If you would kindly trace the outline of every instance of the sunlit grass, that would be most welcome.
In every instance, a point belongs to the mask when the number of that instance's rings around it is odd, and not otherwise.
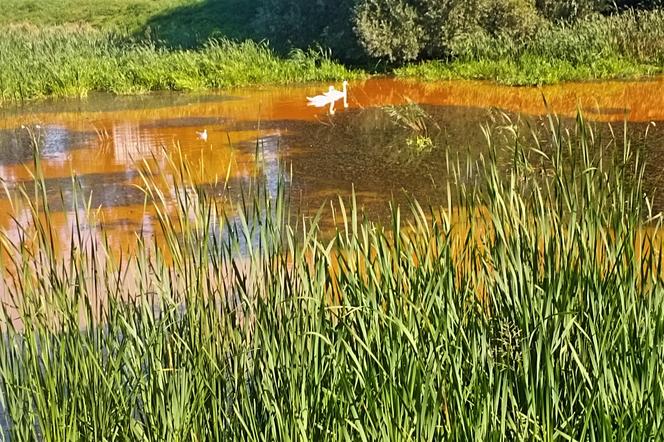
[[[448,62],[434,61],[410,64],[396,70],[397,76],[406,77],[414,77],[428,81],[462,79],[491,80],[503,84],[518,86],[524,86],[550,84],[571,81],[604,80],[613,79],[637,79],[659,74],[664,72],[664,66],[635,62],[631,60],[622,58],[612,58],[598,61],[587,64],[575,64],[562,60],[553,60],[542,57],[525,57],[517,60],[507,58],[499,60],[456,61]]]
[[[169,204],[156,178],[145,170],[143,187],[160,220],[165,239],[160,247],[138,233],[139,252],[121,257],[102,243],[85,240],[87,233],[73,230],[71,254],[60,258],[53,250],[48,220],[25,227],[24,241],[12,244],[2,240],[5,279],[12,289],[4,306],[4,335],[0,350],[0,379],[13,440],[593,440],[657,440],[662,438],[664,379],[659,373],[664,360],[664,297],[659,222],[641,188],[642,165],[626,140],[607,151],[580,117],[575,131],[567,134],[552,117],[545,135],[499,147],[487,128],[488,155],[467,167],[450,164],[449,207],[426,210],[414,202],[410,208],[394,208],[391,224],[381,225],[366,219],[353,200],[336,203],[337,234],[327,240],[308,217],[294,223],[283,185],[274,200],[258,187],[236,208],[189,187],[189,168],[174,160],[176,206]],[[496,149],[510,148],[513,160],[507,170],[496,162]],[[42,219],[38,192],[21,198],[33,202],[33,220]]]
[[[192,47],[206,40],[211,36],[245,39],[252,34],[251,23],[256,7],[255,3],[242,0],[215,0],[211,1],[191,0],[3,0],[0,18],[0,27],[9,25],[28,24],[43,28],[67,24],[71,25],[84,24],[100,30],[113,31],[142,38],[146,37],[164,40],[168,45]]]
[[[132,94],[163,90],[186,91],[233,87],[257,84],[285,84],[299,82],[350,79],[361,76],[360,72],[352,71],[329,59],[325,53],[296,51],[286,58],[279,57],[264,43],[245,42],[237,43],[225,40],[211,40],[202,48],[195,50],[169,50],[149,42],[135,42],[120,34],[92,29],[88,27],[71,26],[40,29],[21,26],[11,26],[4,29],[0,37],[0,102],[49,97],[84,96],[93,91],[120,94]]]

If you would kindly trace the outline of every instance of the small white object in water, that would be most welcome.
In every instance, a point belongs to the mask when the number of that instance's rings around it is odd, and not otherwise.
[[[208,140],[208,136],[207,129],[205,129],[201,132],[196,132],[197,137],[199,140],[206,141]]]

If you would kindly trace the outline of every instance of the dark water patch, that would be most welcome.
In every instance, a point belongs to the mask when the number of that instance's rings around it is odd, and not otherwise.
[[[586,112],[593,114],[602,115],[625,115],[629,113],[629,109],[625,108],[598,107],[593,108],[592,105],[586,109]]]
[[[73,131],[62,125],[54,124],[48,124],[12,129],[0,129],[0,164],[6,165],[29,163],[34,159],[35,148],[43,158],[61,158],[65,153],[74,149],[87,147],[90,141],[96,137],[95,132],[81,132]]]
[[[386,202],[390,200],[406,204],[413,197],[425,206],[447,204],[447,182],[457,177],[449,171],[454,167],[461,167],[462,173],[469,164],[488,154],[488,142],[482,128],[487,126],[492,132],[499,163],[507,169],[512,165],[512,149],[517,141],[524,145],[533,146],[535,137],[541,141],[540,148],[546,150],[546,133],[550,124],[548,116],[524,116],[499,110],[456,106],[422,105],[422,109],[437,125],[426,134],[431,139],[431,147],[422,150],[408,146],[408,142],[420,134],[397,125],[382,108],[357,109],[338,114],[331,123],[319,121],[277,120],[261,123],[262,130],[289,129],[279,138],[279,156],[283,169],[293,172],[290,189],[293,194],[302,196],[301,201],[315,209],[337,195],[348,195],[354,190],[361,198],[369,210],[387,213]],[[655,159],[664,155],[664,133],[657,124],[635,122],[630,124],[596,122],[588,124],[606,155],[621,154],[626,128],[632,151],[639,150],[647,162],[645,181],[646,187],[651,193],[662,186],[662,175],[657,169],[661,163]],[[561,118],[560,123],[562,134],[573,134],[577,125],[574,118]],[[257,127],[250,122],[237,124],[237,129],[246,130]],[[572,156],[581,151],[578,146],[572,146]],[[249,149],[254,147],[250,142],[244,146]]]
[[[367,200],[384,207],[389,199],[404,201],[415,196],[424,204],[438,204],[446,200],[445,188],[448,178],[448,158],[457,154],[465,161],[466,157],[476,158],[486,151],[486,142],[479,126],[488,119],[490,111],[476,108],[437,106],[421,106],[436,124],[424,135],[397,125],[382,108],[355,109],[336,115],[332,122],[289,120],[275,120],[261,123],[261,128],[266,131],[288,128],[280,138],[279,157],[284,169],[292,172],[291,192],[300,195],[313,207],[317,207],[336,194],[349,195],[353,189],[359,195],[365,195]],[[409,141],[426,135],[432,144],[424,149],[408,145]],[[233,127],[240,130],[248,130],[256,127],[249,122]],[[250,149],[253,145],[246,143],[245,148]]]
[[[44,178],[41,183],[48,199],[49,209],[56,212],[78,210],[85,209],[88,205],[92,208],[105,207],[119,207],[143,204],[146,200],[146,192],[130,183],[139,176],[137,170],[113,173],[95,173],[79,175],[74,179],[70,177],[54,178]],[[9,190],[24,189],[28,195],[33,195],[37,189],[41,194],[41,186],[37,188],[35,182],[31,180],[22,180],[11,184]]]
[[[203,127],[211,125],[220,125],[225,124],[230,120],[227,118],[210,116],[211,117],[166,118],[152,121],[141,122],[141,129],[157,129],[172,128],[195,127]]]

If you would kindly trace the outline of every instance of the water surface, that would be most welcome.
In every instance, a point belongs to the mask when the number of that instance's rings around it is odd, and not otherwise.
[[[487,146],[480,126],[507,117],[537,126],[548,111],[572,121],[578,109],[583,109],[588,119],[594,121],[599,132],[622,131],[624,121],[630,122],[629,129],[638,141],[648,129],[649,184],[655,190],[659,183],[659,158],[664,152],[664,139],[659,122],[664,121],[664,78],[635,82],[574,83],[538,88],[512,88],[485,82],[460,81],[428,83],[380,78],[350,85],[350,107],[328,116],[325,109],[307,108],[305,97],[323,92],[328,85],[250,88],[212,94],[159,94],[136,97],[91,96],[85,99],[48,101],[0,108],[0,176],[8,190],[31,182],[34,169],[32,138],[38,140],[40,164],[47,184],[53,222],[64,245],[74,224],[73,206],[94,208],[98,222],[104,225],[112,243],[123,248],[135,243],[136,232],[156,232],[158,224],[154,212],[146,209],[140,169],[146,164],[154,171],[164,171],[182,156],[190,164],[195,184],[215,192],[238,193],[258,177],[274,192],[278,181],[286,181],[289,193],[307,213],[353,190],[364,207],[377,215],[385,212],[389,200],[401,202],[412,196],[425,204],[446,203],[446,153],[478,156]],[[396,127],[382,106],[402,104],[416,102],[429,114],[436,127],[430,134],[436,148],[414,154],[403,146],[409,131]],[[0,198],[0,227],[11,232],[29,219],[26,207],[11,207],[7,198]],[[170,201],[177,197],[175,189],[165,182],[163,192]],[[196,131],[208,129],[208,141],[198,139]],[[76,175],[80,188],[72,187],[72,176]],[[100,224],[91,222],[86,228],[94,230]]]

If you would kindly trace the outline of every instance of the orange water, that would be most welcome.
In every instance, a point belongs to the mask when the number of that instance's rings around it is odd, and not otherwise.
[[[440,126],[438,141],[453,150],[479,152],[485,143],[479,126],[490,118],[490,109],[497,108],[513,115],[540,116],[549,110],[571,119],[580,108],[601,126],[621,126],[624,119],[633,123],[634,132],[644,132],[649,122],[664,120],[664,77],[640,82],[573,83],[539,88],[512,88],[484,82],[461,81],[429,83],[379,78],[350,84],[348,109],[340,109],[331,117],[325,110],[307,107],[305,97],[327,90],[327,85],[250,88],[212,94],[160,94],[138,97],[93,96],[80,100],[58,100],[0,109],[0,176],[8,188],[29,183],[34,169],[27,125],[39,139],[41,166],[46,180],[57,238],[65,249],[75,220],[72,211],[74,199],[95,209],[95,220],[84,222],[86,231],[94,234],[103,223],[112,243],[120,249],[135,245],[137,232],[155,233],[159,230],[154,210],[145,210],[145,196],[138,171],[144,161],[154,171],[168,170],[170,161],[177,160],[180,151],[191,166],[195,185],[209,185],[229,180],[230,194],[248,185],[252,178],[263,178],[270,189],[281,179],[286,179],[291,195],[308,209],[316,208],[339,195],[349,195],[353,188],[367,210],[383,210],[388,200],[413,195],[426,204],[444,202],[444,155],[435,152],[415,161],[393,152],[393,137],[378,106],[414,101],[425,106]],[[16,224],[26,223],[29,218],[26,207],[12,207],[8,199],[0,197],[0,227],[14,239],[19,237]],[[664,138],[659,133],[659,126],[652,126],[650,155],[656,158],[664,149]],[[162,189],[170,201],[177,196],[166,180]],[[73,194],[71,175],[78,177],[82,189]],[[195,132],[208,129],[208,141],[199,140]],[[260,165],[256,162],[257,142],[261,153]]]

